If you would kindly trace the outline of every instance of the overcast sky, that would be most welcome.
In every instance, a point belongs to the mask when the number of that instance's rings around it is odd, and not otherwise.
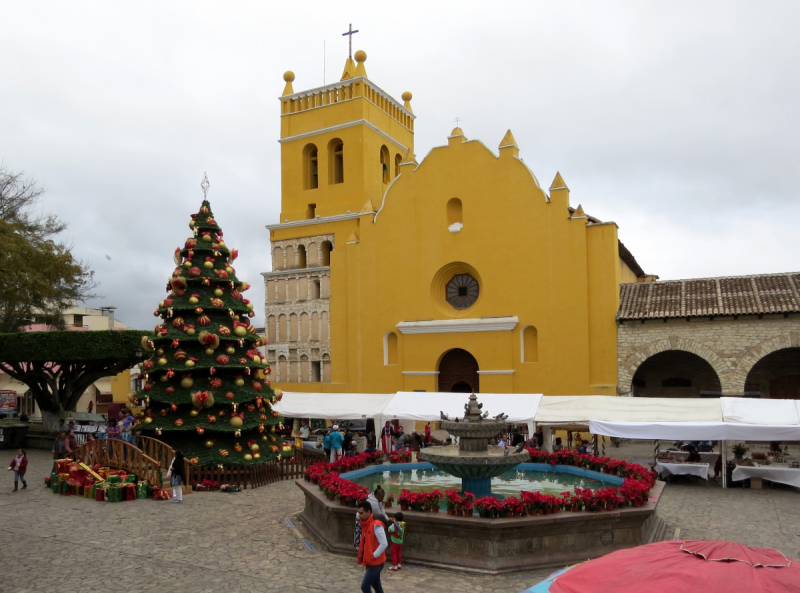
[[[327,83],[339,79],[347,54],[346,30],[350,21],[358,31],[353,48],[366,50],[369,78],[396,98],[411,90],[416,121],[415,152],[421,159],[431,147],[444,144],[457,115],[466,135],[496,149],[506,130],[511,127],[524,159],[546,189],[559,170],[571,189],[572,205],[620,226],[620,237],[646,271],[667,279],[800,270],[797,226],[800,215],[800,2],[639,2],[345,2],[22,2],[0,0],[0,159],[11,171],[24,171],[46,189],[42,207],[70,223],[65,236],[96,272],[103,297],[91,304],[117,306],[118,319],[145,330],[156,324],[152,315],[174,266],[171,253],[189,236],[188,219],[199,208],[203,172],[210,178],[209,199],[229,245],[240,250],[236,273],[254,286],[247,295],[257,305],[256,325],[263,324],[263,283],[259,273],[270,270],[269,237],[264,225],[278,222],[280,203],[279,102],[285,70],[294,70],[296,92],[323,84],[323,39],[327,49]]]

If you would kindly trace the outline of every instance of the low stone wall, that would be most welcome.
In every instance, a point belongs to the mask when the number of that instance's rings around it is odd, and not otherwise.
[[[655,534],[663,534],[664,530],[656,528],[656,507],[664,486],[664,482],[656,482],[649,502],[639,508],[626,508],[610,512],[588,513],[559,512],[552,515],[506,519],[457,518],[443,513],[404,511],[407,530],[403,552],[404,563],[447,568],[492,574],[569,565],[625,548],[649,543]],[[304,492],[305,506],[300,518],[311,533],[332,552],[354,555],[353,539],[356,510],[342,505],[337,501],[329,501],[317,485],[297,480],[296,485]],[[390,517],[399,507],[387,510]]]

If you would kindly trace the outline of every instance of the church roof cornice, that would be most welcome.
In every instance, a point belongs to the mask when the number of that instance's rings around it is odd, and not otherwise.
[[[348,87],[360,82],[369,87],[403,113],[414,120],[417,117],[408,109],[404,106],[403,102],[398,101],[388,93],[366,77],[361,76],[342,81],[338,81],[312,89],[278,97],[282,101],[299,99],[334,90]],[[324,105],[316,108],[321,108],[329,106],[329,105]],[[282,115],[294,115],[294,113],[287,113]],[[362,98],[369,100],[367,97],[359,97]],[[330,105],[334,105],[337,103],[331,103]]]

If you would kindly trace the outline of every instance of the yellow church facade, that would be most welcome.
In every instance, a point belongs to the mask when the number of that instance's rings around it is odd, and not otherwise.
[[[287,71],[281,105],[282,209],[280,222],[268,226],[273,249],[273,271],[265,273],[268,353],[274,385],[287,391],[392,393],[398,391],[473,391],[486,393],[617,394],[617,332],[615,318],[619,305],[620,283],[650,280],[619,241],[616,223],[600,221],[570,206],[570,191],[559,173],[546,191],[523,161],[511,131],[506,132],[494,150],[455,127],[444,143],[419,160],[414,155],[414,116],[409,92],[399,102],[367,78],[364,52],[357,52],[355,62],[348,60],[341,82],[302,92],[293,90],[294,74]]]

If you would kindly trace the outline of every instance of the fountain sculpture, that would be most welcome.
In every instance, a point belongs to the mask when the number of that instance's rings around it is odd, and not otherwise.
[[[442,412],[441,427],[460,439],[457,446],[436,446],[423,449],[420,453],[420,458],[439,469],[462,479],[462,492],[470,492],[477,497],[491,495],[491,479],[529,460],[529,453],[523,449],[515,450],[500,446],[489,446],[487,440],[504,430],[506,416],[502,413],[488,420],[488,412],[482,413],[483,404],[478,403],[476,395],[472,393],[466,406],[463,420],[452,421]]]

